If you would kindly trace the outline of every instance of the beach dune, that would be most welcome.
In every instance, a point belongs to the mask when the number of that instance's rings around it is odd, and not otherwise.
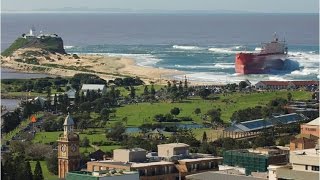
[[[41,49],[33,48],[25,48],[16,50],[10,57],[1,57],[1,65],[4,67],[30,73],[42,73],[63,76],[72,76],[78,73],[86,73],[95,74],[106,80],[113,79],[117,77],[134,76],[138,76],[147,83],[154,82],[160,84],[164,84],[167,80],[176,75],[183,74],[182,71],[167,69],[161,69],[152,67],[138,66],[133,58],[121,57],[112,57],[96,54],[86,54],[76,55],[53,53],[48,52]]]

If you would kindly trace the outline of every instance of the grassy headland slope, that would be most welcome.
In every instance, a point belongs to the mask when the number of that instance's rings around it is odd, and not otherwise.
[[[58,37],[54,37],[34,38],[27,38],[19,37],[12,43],[10,47],[5,50],[1,53],[2,56],[6,56],[6,57],[11,55],[17,50],[21,48],[38,48],[54,53],[66,54],[66,53],[63,46],[63,42],[62,38]]]

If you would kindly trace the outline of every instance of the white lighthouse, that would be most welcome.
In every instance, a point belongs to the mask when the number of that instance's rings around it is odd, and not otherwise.
[[[35,28],[33,26],[30,30],[29,35],[31,36],[35,36],[34,31],[35,33]]]

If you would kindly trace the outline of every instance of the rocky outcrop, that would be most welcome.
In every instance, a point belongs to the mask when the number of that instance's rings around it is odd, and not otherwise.
[[[7,57],[12,55],[16,50],[26,48],[37,48],[42,49],[48,51],[52,53],[66,54],[65,49],[64,51],[63,41],[61,37],[54,37],[48,36],[46,37],[39,38],[35,37],[28,38],[20,37],[18,38],[10,45],[11,46],[1,53],[2,56],[6,56]]]

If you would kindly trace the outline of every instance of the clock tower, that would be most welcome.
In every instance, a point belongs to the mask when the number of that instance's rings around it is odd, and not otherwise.
[[[63,125],[64,127],[64,132],[59,135],[58,144],[58,169],[59,175],[58,173],[59,178],[65,178],[67,172],[76,170],[79,168],[80,164],[79,142],[79,135],[74,132],[74,122],[70,114],[68,112],[68,115],[65,120]]]

